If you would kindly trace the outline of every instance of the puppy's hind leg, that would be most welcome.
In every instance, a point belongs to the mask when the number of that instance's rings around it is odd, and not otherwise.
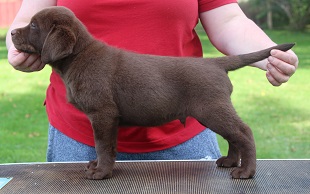
[[[216,161],[217,166],[220,167],[224,167],[228,168],[232,167],[236,167],[240,165],[240,161],[241,157],[239,149],[234,146],[234,145],[229,142],[228,141],[229,149],[228,147],[228,152],[227,156],[224,156],[220,158]]]
[[[202,108],[196,108],[192,116],[205,126],[209,128],[226,139],[229,143],[229,148],[228,155],[217,160],[216,164],[220,167],[237,167],[231,172],[232,178],[250,178],[254,176],[256,169],[256,153],[254,140],[252,132],[250,128],[245,124],[242,121],[238,116],[233,107],[231,103],[222,103],[228,100],[219,100],[220,103],[215,104],[205,109],[206,111]],[[238,165],[240,161],[241,157],[241,164],[239,167]]]

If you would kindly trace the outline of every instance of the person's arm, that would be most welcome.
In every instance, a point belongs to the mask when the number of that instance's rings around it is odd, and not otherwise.
[[[247,18],[237,3],[231,3],[200,14],[201,22],[212,44],[221,52],[226,55],[234,55],[252,52],[276,45],[254,22]],[[254,66],[267,71],[266,76],[270,83],[275,86],[279,86],[283,83],[288,81],[290,77],[294,74],[298,65],[298,58],[295,53],[291,50],[284,52],[278,50],[274,50],[270,53],[273,55],[266,60],[255,63],[252,65]]]
[[[56,0],[23,0],[21,7],[16,16],[8,31],[6,38],[6,44],[8,51],[8,62],[17,70],[25,72],[29,72],[38,71],[44,68],[45,64],[43,63],[42,62],[39,55],[32,54],[28,54],[18,51],[14,46],[11,39],[11,32],[13,29],[23,27],[27,25],[30,21],[33,15],[39,11],[47,7],[56,5]]]

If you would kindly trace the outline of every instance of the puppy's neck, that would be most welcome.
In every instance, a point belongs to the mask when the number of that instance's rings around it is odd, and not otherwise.
[[[75,46],[73,50],[73,55],[77,55],[78,54],[84,50],[91,44],[95,41],[96,41],[89,33],[85,27],[85,26],[81,24],[80,28],[78,28],[79,30],[76,34],[77,41],[76,42]]]
[[[69,69],[69,65],[74,61],[75,56],[73,55],[71,55],[67,57],[57,61],[53,62],[49,64],[55,72],[56,71],[62,78],[63,76],[67,71]]]

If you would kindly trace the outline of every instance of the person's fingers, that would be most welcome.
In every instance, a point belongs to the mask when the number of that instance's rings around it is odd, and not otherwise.
[[[42,62],[39,55],[33,55],[35,54],[31,55],[30,55],[24,63],[23,67],[25,72],[27,72],[38,71],[42,69]]]
[[[11,60],[9,62],[15,69],[20,71],[27,72],[39,71],[43,69],[45,65],[42,62],[39,55],[29,54],[25,53],[21,53],[11,58]]]
[[[287,82],[290,77],[286,75],[285,75],[277,69],[272,65],[269,62],[267,65],[267,69],[266,76],[269,82],[274,86],[279,86],[283,83]]]
[[[24,63],[27,59],[29,55],[30,54],[19,52],[9,51],[8,56],[8,61],[14,68],[19,66]]]
[[[284,52],[277,50],[272,50],[271,53],[273,55],[268,58],[269,63],[270,63],[274,66],[285,75],[292,76],[295,72],[298,65],[298,59],[296,55],[292,52],[291,54],[288,50],[288,52]]]

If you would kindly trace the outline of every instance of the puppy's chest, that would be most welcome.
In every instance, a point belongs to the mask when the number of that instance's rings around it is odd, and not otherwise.
[[[78,94],[77,90],[76,92],[75,89],[71,86],[70,88],[70,85],[66,85],[67,101],[73,105],[80,110],[84,109],[83,108],[82,103],[81,105],[81,101],[80,103],[77,98]]]
[[[77,78],[71,78],[67,76],[62,76],[62,79],[65,85],[66,91],[66,97],[68,102],[72,104],[77,108],[80,110],[84,109],[83,106],[84,108],[83,102],[79,99],[81,99],[81,95],[84,96],[80,93],[84,92],[82,88],[81,87],[81,81]]]
[[[82,73],[69,77],[64,77],[63,80],[65,84],[66,88],[67,97],[67,101],[73,105],[82,112],[87,113],[92,111],[102,105],[109,104],[113,99],[112,95],[111,88],[106,79],[96,79],[95,77],[82,75],[84,73]]]

